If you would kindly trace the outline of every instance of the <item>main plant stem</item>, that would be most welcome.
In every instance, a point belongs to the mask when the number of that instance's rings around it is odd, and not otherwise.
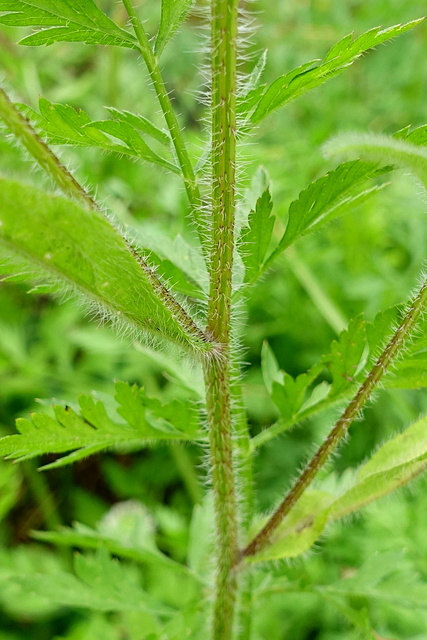
[[[243,558],[254,555],[268,545],[273,534],[310,484],[347,432],[349,427],[356,418],[367,402],[378,385],[383,375],[387,372],[394,361],[400,354],[413,333],[420,318],[427,308],[427,280],[425,280],[416,295],[412,300],[406,313],[397,329],[392,336],[362,384],[326,439],[305,468],[291,489],[262,529],[247,546],[242,553]]]
[[[236,138],[236,61],[238,10],[238,0],[212,0],[212,158],[212,202],[211,225],[210,286],[207,331],[215,343],[221,344],[221,352],[218,357],[209,359],[205,364],[206,397],[210,443],[210,456],[215,507],[217,563],[212,628],[212,640],[232,640],[237,592],[237,577],[234,569],[238,553],[238,531],[235,480],[233,461],[231,390],[231,362],[230,339],[232,275],[234,244]]]

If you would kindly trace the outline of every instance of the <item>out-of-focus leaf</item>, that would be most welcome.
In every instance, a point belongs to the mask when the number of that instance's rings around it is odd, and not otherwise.
[[[422,182],[427,190],[427,148],[424,143],[425,137],[424,127],[419,134],[415,129],[413,139],[410,135],[403,139],[380,134],[360,133],[354,133],[342,134],[328,141],[325,147],[326,154],[338,154],[346,156],[359,155],[375,161],[384,162],[409,170]]]
[[[48,572],[42,571],[24,574],[19,572],[13,573],[9,576],[10,584],[15,588],[17,595],[24,597],[32,593],[42,594],[53,605],[87,609],[98,611],[145,611],[149,614],[158,615],[170,615],[173,611],[159,602],[140,587],[139,573],[111,558],[104,549],[100,549],[95,555],[86,556],[76,555],[74,565],[75,575],[64,571]]]
[[[35,539],[57,545],[73,547],[84,549],[94,549],[105,548],[112,554],[121,558],[155,566],[162,565],[172,569],[180,574],[194,575],[188,571],[187,567],[176,562],[160,551],[155,544],[154,518],[141,503],[134,500],[115,504],[105,515],[99,523],[96,530],[80,523],[75,523],[72,528],[63,527],[58,531],[37,531],[32,534]]]

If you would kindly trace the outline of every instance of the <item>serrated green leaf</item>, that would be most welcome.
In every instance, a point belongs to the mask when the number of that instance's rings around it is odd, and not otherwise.
[[[33,266],[39,279],[59,281],[73,293],[82,294],[106,315],[135,330],[143,330],[184,345],[196,344],[201,338],[196,338],[197,328],[187,325],[186,313],[179,320],[169,306],[175,300],[170,296],[168,306],[160,299],[154,274],[139,259],[116,229],[98,212],[86,210],[67,199],[42,192],[30,186],[6,180],[0,180],[0,189],[2,200],[2,210],[0,220],[0,245],[25,263]],[[180,314],[180,305],[176,309],[176,315]]]
[[[277,374],[272,384],[271,396],[280,413],[280,418],[275,424],[256,435],[251,442],[251,447],[255,449],[294,426],[299,422],[307,418],[332,407],[349,397],[355,388],[355,383],[361,380],[365,367],[365,354],[367,350],[365,332],[365,322],[361,315],[350,322],[348,329],[341,333],[338,340],[332,342],[330,352],[326,355],[307,372],[299,375],[295,378],[286,373]],[[332,380],[331,384],[323,380],[313,388],[313,384],[325,368],[329,370]],[[283,379],[276,379],[280,374]]]
[[[68,105],[56,104],[50,102],[44,98],[40,98],[39,103],[40,114],[24,105],[19,105],[27,117],[33,122],[37,129],[51,144],[98,148],[111,152],[139,158],[161,166],[176,174],[180,174],[180,168],[172,162],[160,156],[152,150],[142,137],[141,132],[146,133],[168,147],[170,140],[167,135],[144,118],[132,113],[109,108],[110,113],[117,119],[109,120],[92,121],[88,114],[82,109],[77,110]]]
[[[43,413],[32,414],[31,419],[17,419],[17,428],[20,435],[11,435],[0,439],[0,456],[21,460],[49,453],[54,454],[74,452],[45,466],[44,468],[55,468],[84,458],[96,452],[110,448],[125,448],[137,449],[149,446],[157,442],[199,439],[203,440],[204,436],[198,431],[197,410],[189,403],[184,403],[175,399],[163,404],[152,398],[148,398],[143,390],[119,381],[116,388],[117,413],[125,419],[125,423],[116,421],[109,417],[104,405],[91,396],[83,395],[79,397],[79,413],[69,407],[57,405],[53,407],[55,418]]]
[[[397,132],[392,136],[397,139],[401,139],[416,145],[423,146],[427,146],[427,125],[422,125],[414,129],[412,129],[410,125]]]
[[[271,214],[273,206],[270,190],[267,188],[258,199],[254,210],[250,212],[248,220],[248,228],[244,229],[241,235],[240,251],[245,268],[245,282],[253,282],[261,273],[265,257],[269,247],[273,230],[275,219]]]
[[[317,60],[311,61],[280,77],[264,89],[250,118],[251,124],[257,124],[273,111],[341,73],[360,57],[364,52],[405,32],[421,23],[423,19],[418,19],[403,25],[397,25],[384,29],[378,27],[371,30],[353,40],[351,35],[346,36],[333,46],[323,61],[316,65]]]
[[[267,266],[300,237],[311,233],[345,213],[351,208],[360,204],[380,190],[385,185],[377,185],[366,188],[366,183],[390,170],[389,166],[381,168],[376,164],[357,160],[342,164],[308,186],[290,206],[286,230],[277,247],[268,258]]]
[[[154,51],[157,56],[160,56],[165,46],[179,28],[186,18],[194,0],[162,0],[161,19],[158,33],[155,42]]]
[[[376,161],[385,162],[410,171],[420,180],[427,190],[427,146],[425,146],[425,132],[423,127],[419,133],[414,132],[413,139],[409,134],[405,139],[379,134],[361,134],[355,133],[343,134],[329,140],[325,146],[326,154],[354,155],[356,154]]]
[[[104,13],[100,10],[92,0],[42,0],[0,0],[0,11],[5,12],[0,18],[0,23],[11,26],[32,26],[38,28],[35,32],[21,40],[21,44],[34,46],[41,45],[48,45],[59,41],[82,42],[90,44],[115,45],[130,48],[138,48],[135,37],[125,30],[119,27]]]

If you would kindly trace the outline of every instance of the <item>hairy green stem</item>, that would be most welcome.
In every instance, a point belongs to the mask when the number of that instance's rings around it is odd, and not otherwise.
[[[238,555],[238,529],[234,466],[233,461],[231,390],[231,359],[230,340],[232,275],[234,244],[236,135],[236,88],[238,0],[212,0],[212,36],[211,45],[212,67],[212,191],[210,279],[207,331],[215,343],[221,344],[221,354],[205,363],[206,396],[210,443],[210,453],[215,510],[216,530],[217,566],[212,627],[212,639],[217,640],[231,640],[234,635],[234,623],[237,593],[237,576],[234,568]]]
[[[186,190],[202,248],[206,247],[206,238],[203,227],[203,220],[201,214],[201,196],[200,191],[177,117],[163,79],[159,66],[158,59],[152,49],[147,34],[135,8],[132,0],[122,0],[123,4],[126,9],[139,44],[140,51],[146,66],[164,117],[168,127],[182,173]]]
[[[413,333],[419,319],[427,307],[427,279],[426,279],[411,303],[404,317],[366,378],[324,442],[305,468],[290,491],[283,500],[262,529],[247,546],[242,553],[243,557],[253,556],[268,544],[274,532],[313,480],[330,455],[336,448],[348,430],[351,424],[359,414],[384,375],[398,356]]]
[[[41,139],[29,122],[18,110],[13,104],[4,90],[0,86],[0,116],[11,131],[36,161],[46,172],[57,186],[61,189],[66,196],[95,211],[100,211],[100,207],[90,195],[79,183],[70,172],[60,161],[49,146]],[[165,305],[174,315],[184,329],[196,339],[201,353],[207,353],[216,347],[211,344],[207,336],[197,325],[193,319],[159,278],[156,272],[138,252],[134,249],[130,243],[126,240],[129,250],[137,261],[145,275],[150,282],[155,292]]]

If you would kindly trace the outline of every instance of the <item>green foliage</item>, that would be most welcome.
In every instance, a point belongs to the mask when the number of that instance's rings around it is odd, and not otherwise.
[[[148,398],[143,390],[118,381],[116,388],[117,413],[126,420],[125,424],[117,422],[109,417],[103,404],[92,397],[81,395],[79,399],[79,414],[68,406],[63,407],[59,405],[53,407],[55,419],[46,414],[33,414],[31,420],[21,419],[17,420],[17,427],[21,435],[6,436],[0,442],[0,455],[20,459],[25,459],[49,453],[61,453],[73,451],[73,453],[43,467],[54,468],[77,461],[100,451],[113,447],[126,450],[134,450],[162,441],[200,439],[204,437],[198,432],[197,411],[190,405],[174,400],[164,404],[155,399]]]
[[[426,469],[426,434],[427,418],[422,418],[402,433],[381,446],[368,462],[361,466],[350,481],[346,480],[338,496],[322,490],[307,491],[276,531],[268,547],[248,559],[251,563],[297,556],[305,552],[318,539],[328,522],[349,515],[373,501],[401,487],[420,474]],[[264,522],[258,524],[259,529]]]
[[[154,51],[156,55],[160,56],[165,46],[184,21],[191,7],[193,0],[162,0],[161,20],[154,47]]]
[[[257,279],[261,272],[265,261],[265,257],[269,247],[274,225],[274,216],[271,215],[273,205],[270,192],[267,188],[257,201],[255,210],[250,212],[248,220],[248,228],[243,231],[241,238],[241,251],[242,257],[245,267],[245,282],[252,282]]]
[[[98,212],[88,211],[61,197],[50,195],[29,186],[22,187],[19,183],[3,180],[1,186],[3,198],[3,206],[0,231],[0,241],[5,248],[15,254],[37,272],[38,268],[55,280],[59,280],[74,291],[82,293],[103,312],[135,329],[142,329],[177,342],[191,342],[192,338],[187,333],[197,332],[195,326],[181,326],[168,307],[173,300],[167,294],[162,303],[159,298],[154,273],[137,259],[124,239],[112,225]]]
[[[386,172],[388,168],[380,168],[374,164],[358,160],[341,164],[334,170],[314,182],[300,194],[298,199],[291,203],[289,210],[286,230],[278,245],[267,261],[267,266],[300,237],[318,230],[324,225],[340,216],[378,192],[384,185],[365,188],[366,182]]]
[[[77,110],[68,105],[54,104],[41,97],[39,101],[40,114],[24,106],[24,113],[28,115],[37,128],[50,143],[58,145],[71,145],[79,147],[91,147],[139,158],[151,163],[159,165],[175,173],[180,174],[180,169],[173,163],[155,153],[144,140],[140,133],[147,134],[168,147],[171,139],[162,131],[145,118],[127,111],[122,111],[110,107],[109,111],[115,118],[110,120],[92,121],[88,114],[82,109]]]
[[[392,137],[375,134],[343,136],[331,142],[328,149],[356,158],[330,169],[313,150],[339,128],[367,125],[393,130],[402,117],[417,124],[424,115],[419,106],[422,80],[410,71],[424,63],[423,38],[402,39],[391,49],[388,73],[380,54],[369,58],[363,77],[349,73],[347,84],[331,83],[321,97],[292,106],[244,152],[248,170],[241,173],[240,139],[268,115],[349,68],[363,53],[422,23],[410,14],[423,8],[396,0],[396,27],[368,29],[389,18],[389,5],[378,0],[355,12],[339,2],[327,11],[317,3],[264,3],[266,27],[256,37],[257,58],[251,67],[234,41],[241,4],[235,0],[211,0],[211,49],[212,109],[194,97],[206,82],[191,72],[196,59],[193,27],[204,21],[189,0],[150,2],[100,0],[0,2],[1,37],[0,66],[33,108],[14,102],[0,89],[1,119],[18,146],[0,139],[0,169],[5,175],[24,174],[25,180],[1,179],[0,246],[7,260],[1,267],[0,306],[1,456],[20,461],[40,456],[51,473],[38,475],[33,462],[0,465],[0,640],[121,640],[183,640],[307,639],[424,638],[427,621],[423,608],[427,572],[424,522],[425,498],[418,484],[402,500],[365,508],[424,473],[426,464],[426,398],[416,390],[427,386],[426,285],[420,287],[406,308],[403,304],[425,257],[425,214],[395,167],[407,168],[427,185],[425,154],[427,125],[403,128]],[[107,328],[90,328],[77,310],[52,299],[70,293],[90,303],[90,309],[131,337],[132,345],[119,342]],[[19,144],[66,198],[29,186]],[[274,513],[273,505],[315,442],[324,442]],[[316,56],[316,44],[354,28],[361,37],[345,36],[319,61],[299,62]],[[97,197],[129,231],[132,243],[112,225],[85,187],[97,184]],[[56,44],[19,57],[13,43],[22,26],[26,45]],[[351,442],[326,471],[321,468],[351,426]],[[153,89],[141,95],[138,84],[147,76]],[[58,159],[48,144],[67,148]],[[108,47],[70,47],[72,41]],[[18,434],[6,434],[16,415]],[[29,280],[37,282],[28,297],[24,285]],[[187,17],[192,28],[177,34]],[[140,53],[148,75],[135,62]],[[360,517],[349,522],[347,516],[362,510]],[[139,344],[147,334],[154,345]],[[344,411],[332,430],[338,409]],[[76,178],[65,166],[76,166]]]
[[[21,44],[30,46],[49,45],[59,41],[82,42],[90,44],[113,45],[136,48],[135,38],[128,32],[120,28],[101,11],[92,0],[78,0],[70,4],[67,0],[57,0],[53,3],[49,0],[20,0],[13,2],[6,0],[0,0],[0,10],[5,13],[0,19],[0,23],[7,25],[40,27],[34,33],[22,39]]]
[[[253,90],[253,97],[246,97],[245,110],[252,124],[257,124],[273,111],[343,72],[365,52],[407,31],[421,23],[422,19],[410,22],[404,25],[396,25],[386,29],[374,28],[354,39],[352,34],[347,35],[334,45],[320,64],[316,65],[316,59],[304,64],[275,80],[271,85]]]

